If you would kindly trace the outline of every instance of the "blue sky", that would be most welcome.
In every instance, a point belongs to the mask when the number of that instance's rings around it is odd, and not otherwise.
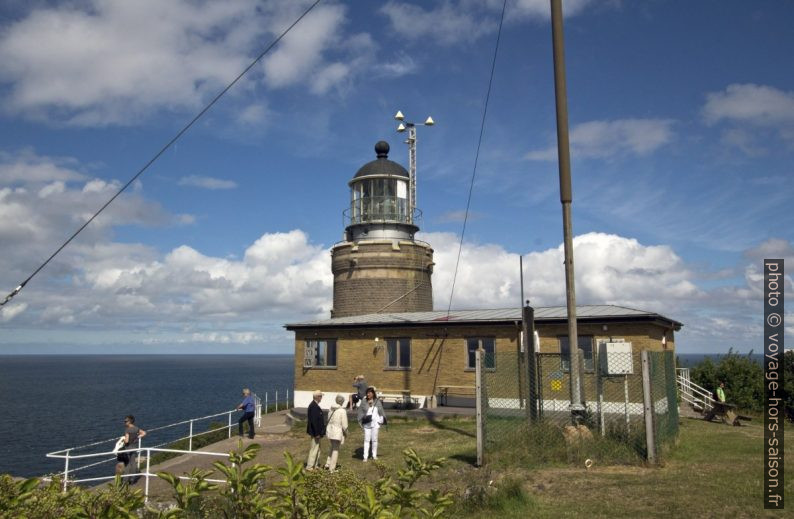
[[[5,353],[88,352],[281,353],[293,349],[283,323],[327,317],[332,301],[329,248],[342,237],[349,180],[361,165],[374,158],[373,144],[382,138],[391,144],[390,159],[407,164],[407,150],[391,116],[399,109],[416,122],[431,114],[437,125],[418,131],[418,204],[424,214],[421,237],[436,249],[435,307],[447,307],[502,2],[462,0],[430,2],[323,1],[193,128],[0,312],[0,347]],[[782,257],[794,265],[794,171],[794,35],[790,29],[794,4],[769,1],[569,1],[564,3],[573,185],[573,221],[578,304],[619,304],[657,312],[685,323],[676,343],[681,353],[762,350],[762,258]],[[54,2],[11,0],[0,5],[0,285],[4,295],[23,280],[309,4],[251,0],[229,2],[89,0]],[[510,0],[503,29],[453,308],[500,308],[519,304],[518,257],[524,254],[526,291],[536,306],[564,305],[561,213],[558,190],[550,25],[547,0]]]

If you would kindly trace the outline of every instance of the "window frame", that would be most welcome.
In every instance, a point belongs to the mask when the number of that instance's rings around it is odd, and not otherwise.
[[[491,354],[492,354],[493,363],[492,367],[487,365],[487,355],[485,358],[485,365],[484,367],[486,371],[496,371],[496,336],[481,336],[468,336],[464,337],[464,371],[476,371],[476,359],[472,356],[474,364],[470,364],[470,354],[477,349],[471,350],[469,348],[469,341],[475,340],[478,341],[478,347],[482,346],[485,351],[489,350],[483,344],[484,340],[490,341],[492,350]]]
[[[412,342],[410,337],[386,337],[384,339],[386,343],[384,359],[384,370],[395,371],[410,371],[412,368]],[[396,348],[396,365],[390,365],[390,348],[393,344]],[[402,365],[402,351],[407,345],[408,357],[409,362],[407,366]]]
[[[595,337],[592,335],[580,335],[577,337],[578,345],[578,349],[583,349],[585,364],[583,368],[583,373],[594,373],[596,365],[596,355],[594,345]],[[560,355],[560,363],[561,371],[565,373],[570,373],[570,348],[567,344],[568,340],[568,335],[559,335],[557,336]],[[589,351],[590,355],[588,359],[587,349],[582,347],[582,339],[589,339]],[[565,341],[568,351],[567,358],[563,350],[563,340]],[[590,364],[588,368],[588,361],[589,360]]]
[[[306,338],[304,344],[304,358],[306,358],[306,350],[312,346],[313,342],[315,347],[313,358],[313,364],[309,366],[304,365],[304,369],[337,369],[338,365],[338,343],[337,338]],[[328,348],[331,343],[333,346],[333,364],[328,364]],[[325,364],[319,364],[320,356],[321,346],[325,347],[324,352]]]

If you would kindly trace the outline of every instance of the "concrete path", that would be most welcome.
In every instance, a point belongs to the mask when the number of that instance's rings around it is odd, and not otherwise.
[[[243,447],[255,442],[262,446],[256,458],[252,463],[263,463],[273,466],[280,466],[283,462],[283,453],[299,446],[298,439],[289,434],[291,427],[287,411],[280,411],[262,416],[260,427],[256,429],[254,439],[240,438],[234,434],[231,438],[225,439],[197,450],[196,452],[219,453],[227,454],[232,451],[238,449],[241,441]],[[197,454],[186,454],[165,461],[159,464],[150,467],[150,473],[155,474],[160,471],[164,471],[177,475],[184,475],[196,468],[215,470],[211,465],[216,461],[223,461],[228,462],[228,456],[213,456]],[[173,490],[168,483],[157,477],[149,477],[149,499],[155,501],[172,501]],[[142,478],[132,486],[141,490],[145,489],[146,479]],[[210,479],[224,479],[222,474],[215,472]]]

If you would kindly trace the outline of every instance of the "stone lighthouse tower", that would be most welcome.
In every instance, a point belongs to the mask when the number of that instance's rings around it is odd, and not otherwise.
[[[389,144],[380,140],[375,146],[376,159],[362,166],[349,183],[351,195],[349,208],[344,211],[346,225],[345,240],[332,248],[332,270],[334,278],[334,289],[332,317],[341,317],[364,314],[428,311],[433,310],[431,277],[433,268],[433,249],[426,243],[415,241],[414,236],[419,230],[417,219],[421,213],[413,205],[410,195],[409,174],[404,167],[388,159]]]

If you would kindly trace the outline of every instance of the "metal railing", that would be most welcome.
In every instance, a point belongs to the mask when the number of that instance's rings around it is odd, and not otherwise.
[[[350,207],[343,211],[343,225],[348,226],[353,224],[391,222],[419,225],[422,219],[422,210],[414,208],[412,214],[408,211],[406,199],[395,197],[387,197],[366,197],[358,199],[352,202]]]
[[[125,452],[139,452],[145,450],[149,450],[157,452],[174,452],[186,454],[201,453],[193,450],[193,439],[205,435],[227,429],[227,438],[231,438],[233,428],[235,424],[232,419],[232,414],[239,410],[234,409],[214,414],[180,421],[162,426],[146,429],[146,439],[150,441],[157,436],[151,434],[180,426],[188,425],[188,435],[180,437],[149,446],[143,447],[143,439],[138,438],[137,448],[126,449]],[[111,438],[47,453],[46,458],[64,458],[64,471],[56,473],[63,476],[63,488],[65,492],[68,483],[76,483],[112,479],[116,476],[96,478],[70,479],[71,474],[117,460],[114,452],[83,454],[73,454],[76,451],[103,444],[115,444],[119,437]],[[275,391],[275,400],[269,403],[268,393],[264,393],[264,400],[254,393],[255,407],[254,423],[256,427],[260,427],[262,414],[268,414],[271,404],[278,411],[281,403],[283,409],[288,409],[290,400],[290,392],[288,388],[283,394],[285,399],[279,399],[279,392]],[[217,428],[195,433],[195,423],[227,415],[227,425]],[[106,458],[96,462],[85,465],[70,468],[70,460],[104,457],[112,454],[113,458]],[[188,440],[188,450],[169,449],[164,447],[183,440]],[[136,456],[136,467],[140,469],[141,460],[140,456]],[[148,454],[145,462],[150,463]]]
[[[713,398],[711,392],[699,385],[691,381],[690,377],[689,368],[677,368],[676,371],[679,394],[682,400],[687,403],[695,410],[704,413],[713,407],[716,402]]]
[[[189,451],[173,449],[150,447],[140,448],[128,449],[123,452],[130,454],[136,453],[138,464],[138,471],[135,473],[118,475],[122,478],[145,478],[144,493],[145,502],[148,503],[150,479],[158,475],[151,472],[151,456],[152,452],[198,455],[214,457],[228,458],[229,453],[221,453],[201,451]],[[63,458],[65,462],[65,469],[63,473],[62,491],[66,492],[69,483],[73,484],[114,480],[117,475],[77,479],[68,478],[70,460],[87,459],[117,454],[113,452],[106,452],[75,455],[69,454],[71,449],[67,449],[65,454],[53,453],[48,453],[46,457],[57,458]],[[145,471],[140,471],[140,452],[145,452]],[[228,480],[205,479],[210,482],[226,484]],[[189,476],[177,476],[181,480],[191,480]],[[46,476],[45,481],[52,480]],[[92,466],[97,464],[89,464]]]

